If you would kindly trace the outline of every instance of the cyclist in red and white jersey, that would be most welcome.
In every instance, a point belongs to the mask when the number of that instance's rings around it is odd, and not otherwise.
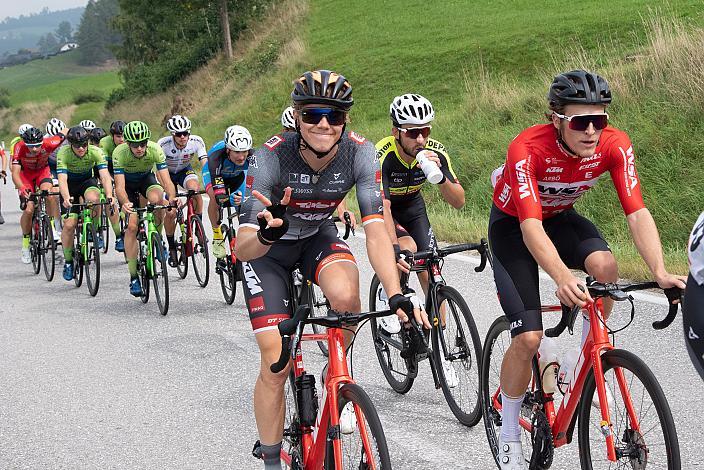
[[[598,75],[582,70],[575,70],[556,76],[548,93],[551,123],[527,128],[510,143],[503,169],[496,177],[489,227],[489,237],[494,258],[494,275],[502,308],[510,322],[512,341],[504,357],[501,373],[502,417],[498,459],[502,469],[523,469],[527,467],[521,449],[519,415],[525,391],[531,377],[531,360],[537,351],[542,337],[542,324],[538,283],[538,266],[544,269],[557,284],[556,296],[566,305],[584,305],[588,298],[582,282],[571,273],[570,268],[583,270],[603,282],[615,282],[618,277],[617,263],[606,242],[592,222],[577,213],[572,207],[579,197],[596,184],[597,180],[608,172],[615,187],[637,249],[660,287],[684,287],[684,277],[669,274],[665,268],[660,240],[654,220],[643,202],[632,143],[624,132],[608,126],[607,106],[611,101],[611,92],[606,81]],[[589,323],[584,319],[582,342],[588,337]],[[605,306],[607,316],[611,304]]]

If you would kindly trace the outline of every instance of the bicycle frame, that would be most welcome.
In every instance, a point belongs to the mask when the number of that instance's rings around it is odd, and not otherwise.
[[[570,443],[576,419],[575,414],[578,408],[588,374],[593,369],[602,418],[600,425],[601,430],[606,439],[607,457],[611,462],[617,460],[611,421],[601,358],[602,354],[613,349],[603,317],[603,301],[598,297],[594,302],[590,302],[582,309],[589,314],[590,330],[575,367],[573,378],[570,382],[558,409],[556,410],[552,395],[543,392],[537,357],[533,357],[533,378],[535,389],[539,394],[544,406],[545,413],[551,428],[555,448]],[[621,395],[624,400],[629,420],[636,431],[640,432],[638,416],[634,408],[623,371],[619,368],[614,368]],[[533,425],[522,416],[519,420],[521,427],[530,432]],[[500,387],[492,397],[493,406],[498,410],[502,409],[498,399]],[[562,306],[541,306],[542,312],[562,311]]]
[[[194,217],[196,217],[193,197],[196,195],[205,193],[205,191],[196,191],[190,190],[186,193],[181,193],[177,194],[177,197],[186,197],[186,205],[187,209],[185,219],[183,216],[183,209],[179,207],[178,218],[178,222],[180,226],[183,239],[181,242],[185,244],[187,257],[191,256],[193,252],[193,238],[192,229],[193,225],[192,221]]]
[[[142,255],[146,255],[146,269],[151,278],[154,274],[154,261],[152,255],[153,248],[152,245],[152,234],[157,232],[154,216],[154,210],[166,208],[168,206],[157,206],[148,204],[146,208],[135,209],[138,216],[138,231],[137,238],[139,242],[140,233],[143,233],[146,238],[145,243],[146,253],[140,253]],[[142,244],[139,243],[140,251],[142,251]]]

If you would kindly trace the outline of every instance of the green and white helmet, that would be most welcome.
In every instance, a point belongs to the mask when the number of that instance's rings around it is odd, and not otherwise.
[[[131,121],[125,125],[123,132],[124,140],[128,142],[141,142],[147,140],[151,137],[151,133],[147,124],[141,121]]]

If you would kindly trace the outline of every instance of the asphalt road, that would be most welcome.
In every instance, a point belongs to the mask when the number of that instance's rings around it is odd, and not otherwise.
[[[1,186],[4,224],[0,229],[0,468],[259,468],[261,464],[249,454],[257,436],[252,409],[252,391],[260,361],[241,292],[232,306],[225,306],[214,271],[207,289],[198,288],[192,273],[184,280],[171,276],[171,308],[166,318],[159,315],[154,300],[145,305],[129,295],[127,267],[112,247],[103,260],[100,293],[93,299],[84,284],[80,289],[62,279],[60,265],[51,284],[20,261],[19,209],[10,184]],[[434,389],[428,364],[423,362],[412,390],[404,397],[393,392],[385,381],[373,352],[368,327],[360,333],[353,355],[355,379],[368,391],[379,411],[391,451],[394,468],[440,469],[493,468],[483,425],[469,429],[457,423],[439,390]],[[686,357],[680,323],[665,331],[653,331],[649,322],[666,314],[662,301],[647,296],[638,298],[635,324],[617,336],[617,344],[641,356],[660,380],[675,416],[684,468],[698,468],[704,459],[701,429],[704,405],[704,386]],[[477,261],[466,257],[447,259],[443,273],[448,283],[459,289],[469,304],[483,339],[492,321],[500,314],[490,270],[477,274],[471,269]],[[371,274],[361,237],[350,242],[359,263],[364,306]],[[556,450],[554,468],[566,469],[579,468],[576,444]],[[316,375],[324,362],[316,347],[310,344],[304,360]],[[552,282],[543,280],[543,299],[554,299]],[[563,349],[579,340],[566,335],[558,341]]]

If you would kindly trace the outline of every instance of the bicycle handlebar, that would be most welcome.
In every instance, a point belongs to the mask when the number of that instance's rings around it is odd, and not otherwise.
[[[204,190],[199,190],[197,191],[193,190],[189,190],[186,192],[181,192],[176,194],[176,197],[187,197],[185,198],[192,197],[199,195],[205,194],[208,193]]]
[[[345,240],[349,239],[350,231],[354,237],[355,233],[355,229],[352,226],[351,217],[349,211],[345,211],[343,216],[344,220],[337,216],[333,217],[333,222],[343,222],[345,225],[345,233],[342,238]]]
[[[386,316],[392,313],[388,310],[367,312],[356,314],[346,312],[340,313],[330,309],[326,317],[307,318],[311,311],[309,304],[305,304],[298,307],[291,318],[283,321],[277,326],[282,339],[282,349],[279,359],[269,367],[273,373],[279,373],[286,367],[291,357],[291,349],[292,337],[301,323],[306,324],[315,324],[330,328],[338,328],[357,325],[366,319]]]
[[[479,266],[475,267],[475,272],[480,272],[484,270],[489,256],[489,248],[486,239],[482,238],[480,243],[468,244],[458,244],[432,250],[419,251],[413,254],[413,259],[417,260],[432,259],[430,260],[441,259],[451,254],[466,251],[470,251],[475,250],[479,253],[481,258]]]
[[[156,210],[165,209],[171,209],[176,208],[176,206],[170,205],[161,205],[153,204],[152,205],[151,203],[142,208],[134,208],[131,210],[138,213],[147,212],[152,212]]]
[[[668,299],[669,307],[668,315],[661,320],[652,323],[653,328],[659,330],[663,329],[671,325],[675,318],[678,310],[678,304],[672,304],[674,300],[681,299],[682,289],[675,287],[663,289],[655,282],[651,281],[624,285],[620,285],[613,283],[599,283],[590,276],[586,278],[587,283],[587,287],[592,298],[605,297],[609,297],[616,301],[622,301],[632,299],[626,292],[656,288],[663,290]],[[581,309],[577,306],[570,308],[562,304],[562,315],[560,321],[555,327],[545,330],[545,335],[549,337],[557,337],[563,333],[567,327],[571,335],[577,315]]]

